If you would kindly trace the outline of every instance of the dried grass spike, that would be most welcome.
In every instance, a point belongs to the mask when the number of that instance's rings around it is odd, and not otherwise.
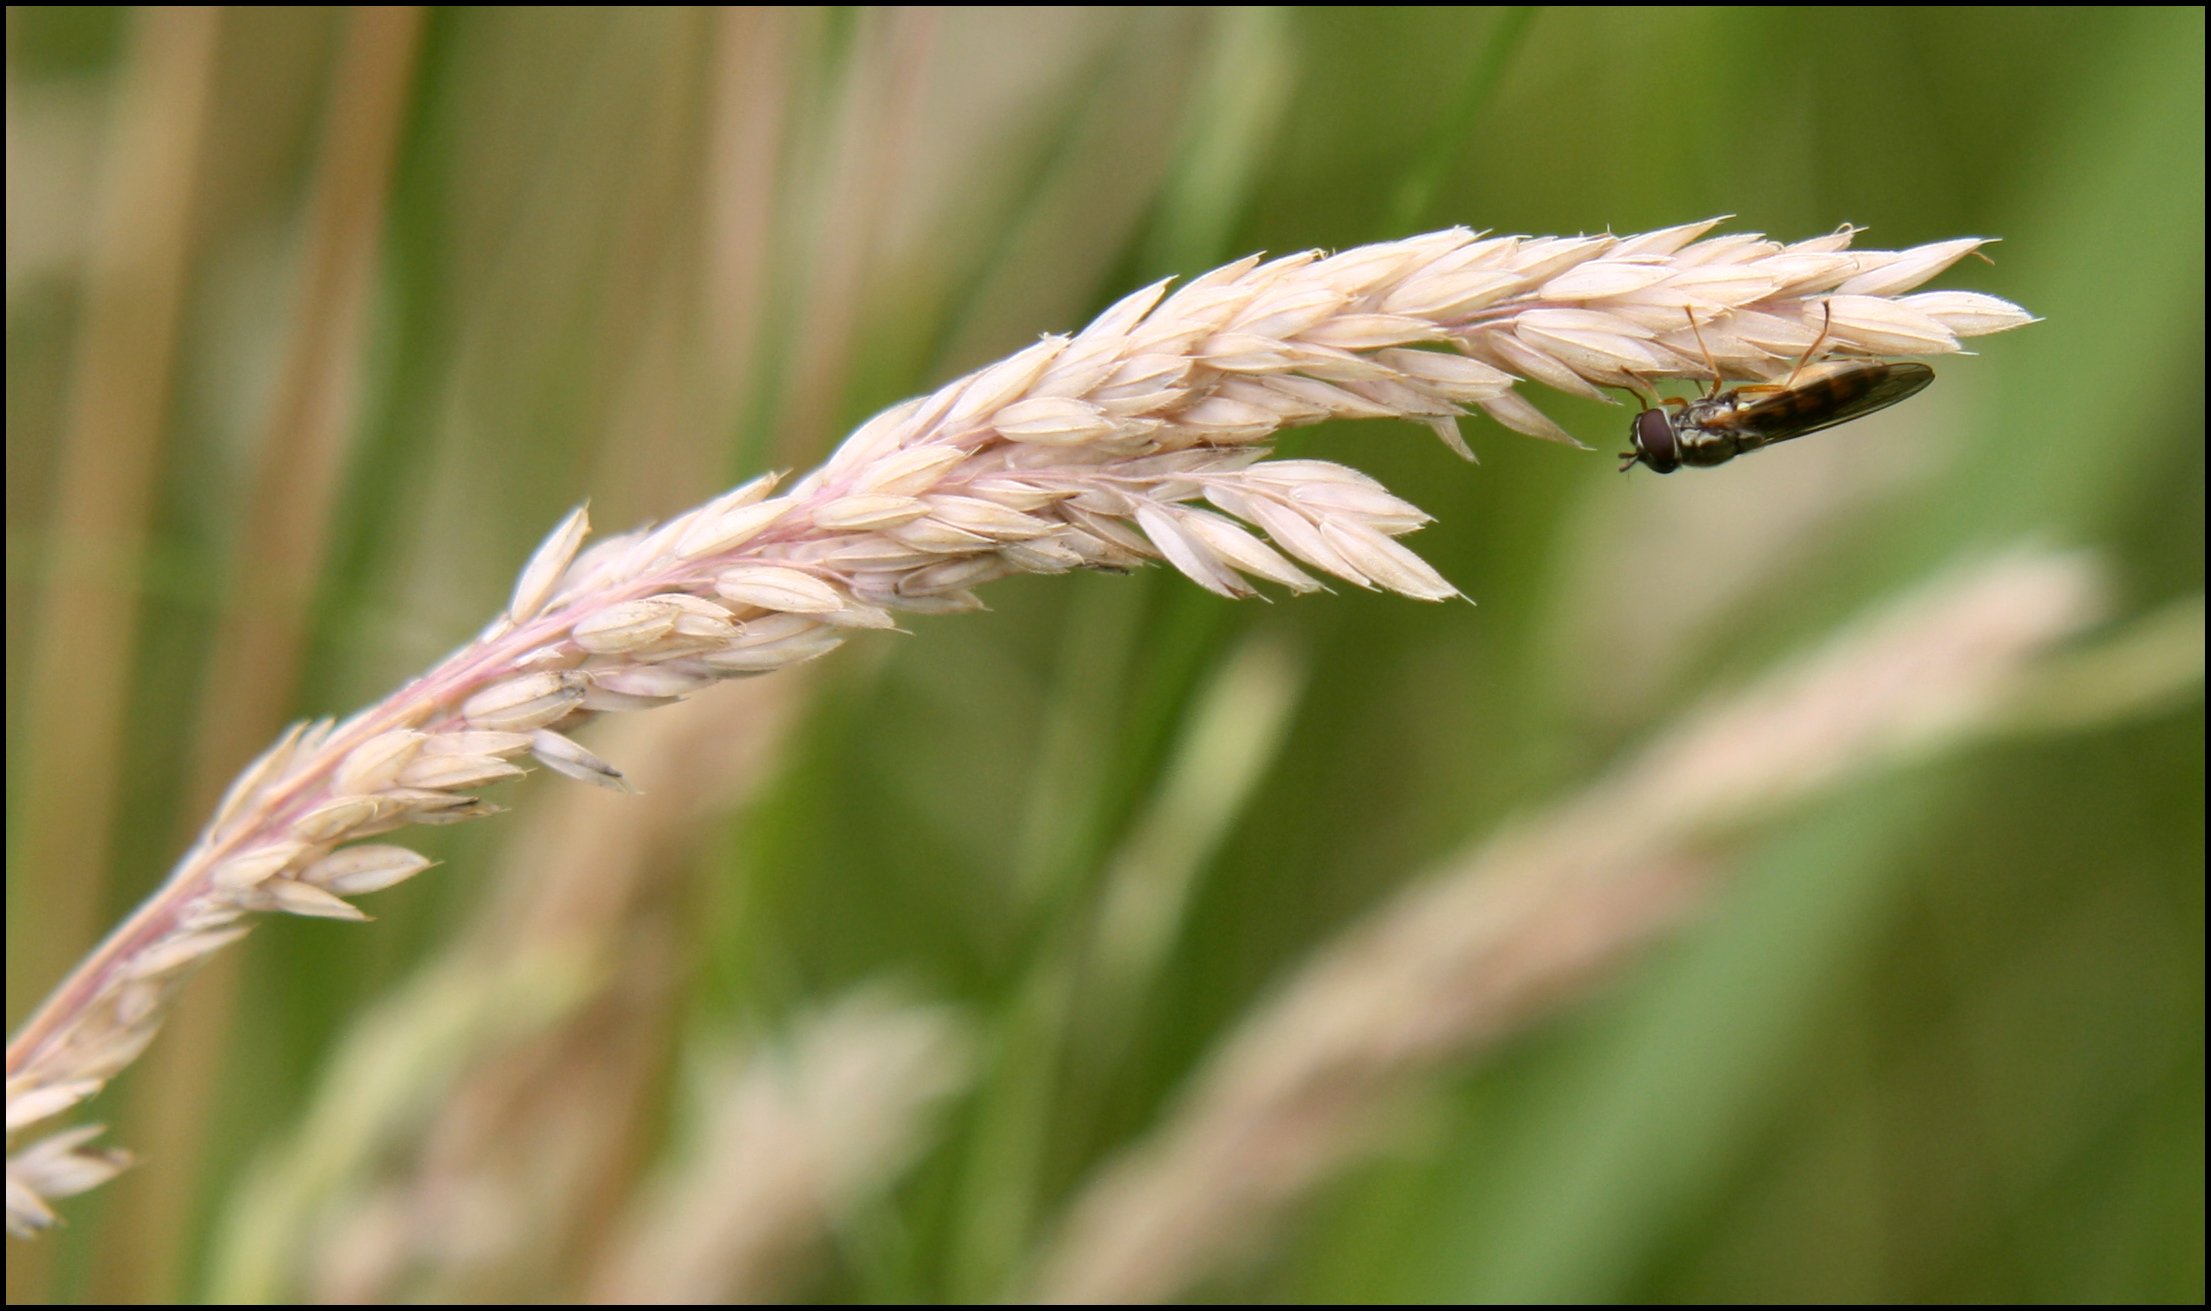
[[[1429,600],[1458,593],[1398,540],[1427,516],[1359,474],[1315,461],[1270,461],[1268,444],[1285,429],[1340,418],[1398,417],[1426,425],[1463,455],[1456,417],[1470,406],[1523,433],[1578,446],[1515,387],[1532,380],[1578,396],[1707,372],[1706,359],[1749,382],[1782,376],[1824,324],[1839,356],[1952,352],[1961,340],[2032,321],[2024,310],[1983,294],[1915,290],[1979,243],[1969,238],[1901,251],[1854,251],[1852,228],[1787,246],[1756,236],[1710,237],[1703,222],[1631,237],[1484,237],[1456,228],[1344,251],[1237,260],[1170,291],[1164,282],[1129,295],[1090,323],[873,416],[820,467],[785,489],[765,476],[654,526],[584,545],[589,516],[576,508],[533,551],[500,615],[438,665],[350,718],[295,727],[241,776],[168,880],[31,1014],[9,1049],[9,1104],[40,1109],[99,1085],[144,1049],[187,968],[233,938],[256,910],[358,919],[346,897],[405,880],[427,864],[402,848],[331,848],[406,824],[452,824],[494,812],[473,789],[522,773],[521,751],[561,773],[616,787],[621,775],[555,729],[574,718],[663,706],[720,679],[764,673],[833,651],[855,629],[893,627],[892,608],[950,615],[981,608],[970,588],[1010,573],[1133,569],[1159,558],[1221,595],[1251,596],[1256,578],[1301,592],[1321,586],[1303,568]],[[48,1200],[109,1176],[117,1166],[67,1134],[17,1152],[10,1174],[10,1226],[34,1229],[52,1218]]]

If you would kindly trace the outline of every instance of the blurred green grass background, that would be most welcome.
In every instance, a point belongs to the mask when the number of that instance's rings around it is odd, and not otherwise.
[[[1286,969],[1427,864],[1581,782],[1686,707],[1958,557],[2023,538],[2095,550],[2115,577],[2120,622],[2199,595],[2203,584],[2203,17],[2201,9],[1790,10],[8,11],[8,1010],[11,1026],[176,857],[222,782],[289,719],[368,702],[476,630],[542,532],[579,499],[610,529],[676,511],[766,467],[807,467],[868,413],[1086,317],[1141,283],[1260,251],[1348,245],[1459,223],[1511,233],[1633,232],[1713,215],[1791,241],[1856,222],[1881,249],[1967,234],[2004,242],[1939,282],[2015,299],[2047,322],[1989,340],[1880,423],[1664,481],[1470,420],[1475,469],[1406,424],[1333,424],[1284,445],[1364,468],[1438,518],[1412,541],[1477,607],[1348,594],[1232,606],[1166,573],[1006,581],[982,616],[912,621],[913,637],[859,642],[819,668],[771,778],[736,812],[673,844],[656,1028],[631,1056],[656,1094],[621,1127],[635,1169],[682,1139],[679,1087],[707,1035],[776,1033],[807,1007],[886,974],[968,1017],[979,1071],[913,1168],[796,1285],[821,1299],[981,1297],[1006,1289],[1052,1215]],[[1987,746],[1851,790],[1757,834],[1715,907],[1564,1017],[1443,1079],[1374,1161],[1327,1186],[1264,1260],[1195,1293],[1233,1299],[2202,1300],[2203,1294],[2203,718],[2194,700],[2111,725]],[[482,912],[488,872],[565,785],[530,781],[501,820],[434,835],[445,869],[373,904],[374,927],[273,924],[195,982],[167,1034],[92,1109],[144,1162],[9,1260],[10,1300],[187,1300],[225,1291],[219,1240],[258,1159],[284,1149],[353,1023]],[[1280,724],[1221,822],[1109,1060],[1055,987],[1230,657],[1260,648],[1282,662]],[[1550,414],[1607,452],[1625,412],[1529,391]],[[505,1296],[575,1296],[547,1269]]]

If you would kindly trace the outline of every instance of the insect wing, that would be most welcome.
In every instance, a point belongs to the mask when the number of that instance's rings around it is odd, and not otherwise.
[[[1923,389],[1935,376],[1930,366],[1913,362],[1854,365],[1818,380],[1764,396],[1739,406],[1734,416],[1744,447],[1765,446],[1819,432],[1898,403]]]

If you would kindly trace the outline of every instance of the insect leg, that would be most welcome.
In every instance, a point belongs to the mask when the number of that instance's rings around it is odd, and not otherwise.
[[[1721,389],[1723,379],[1716,363],[1701,335],[1701,330],[1692,311],[1685,307],[1684,311],[1701,352],[1712,375],[1712,380],[1706,397],[1717,395]]]
[[[1786,380],[1779,386],[1782,391],[1793,386],[1798,376],[1829,334],[1832,321],[1832,313],[1831,300],[1822,300],[1823,326],[1806,352],[1802,355]]]

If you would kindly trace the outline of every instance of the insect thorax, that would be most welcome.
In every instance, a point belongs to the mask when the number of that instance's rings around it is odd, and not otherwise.
[[[1725,462],[1740,453],[1743,448],[1737,428],[1737,404],[1733,392],[1719,396],[1699,398],[1691,402],[1673,421],[1679,460],[1684,465],[1707,467]]]

